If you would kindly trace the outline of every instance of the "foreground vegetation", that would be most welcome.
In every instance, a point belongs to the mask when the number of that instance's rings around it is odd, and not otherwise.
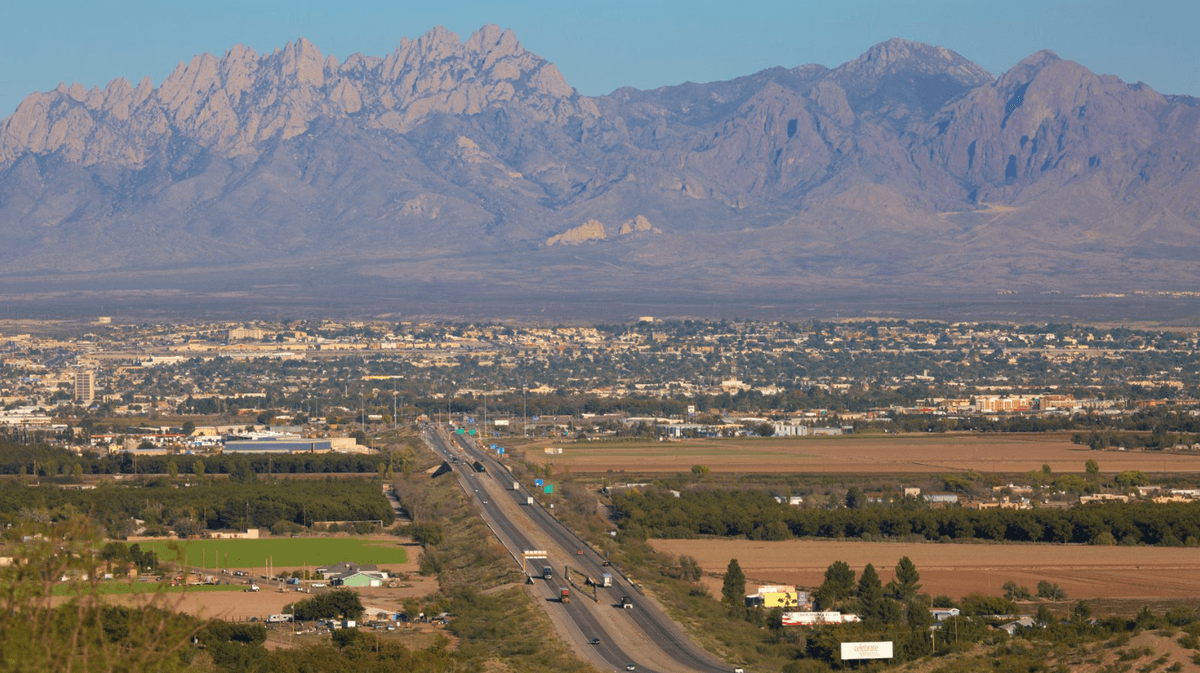
[[[417,533],[425,545],[422,572],[438,575],[440,591],[425,599],[409,599],[404,610],[410,614],[447,612],[456,616],[445,628],[457,641],[438,635],[430,647],[415,650],[398,637],[377,638],[351,628],[325,636],[300,638],[295,648],[266,649],[268,631],[263,625],[206,621],[175,612],[182,597],[161,584],[146,585],[152,593],[139,592],[139,604],[122,608],[106,602],[113,584],[97,581],[107,567],[105,550],[120,548],[130,553],[132,546],[102,542],[103,527],[98,520],[56,509],[54,520],[38,524],[27,517],[5,533],[15,564],[0,569],[0,670],[20,671],[110,670],[115,671],[261,671],[292,673],[360,673],[365,670],[408,672],[470,671],[589,672],[552,633],[548,619],[518,583],[521,575],[476,514],[451,476],[435,480],[423,475],[398,481],[397,488],[416,523],[400,533]],[[303,600],[290,607],[300,619],[361,616],[362,604],[352,591],[337,591]],[[158,561],[154,548],[138,549],[138,562]],[[317,482],[327,492],[339,493],[337,482]],[[138,489],[143,499],[154,490]],[[367,484],[378,498],[378,484]]]

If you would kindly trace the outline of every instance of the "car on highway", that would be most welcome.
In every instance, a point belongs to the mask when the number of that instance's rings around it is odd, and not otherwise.
[[[582,549],[578,549],[576,553],[578,555],[583,555],[583,553],[584,553]]]
[[[632,663],[628,663],[626,666],[626,671],[635,671],[636,669],[636,665]]]
[[[597,637],[592,637],[589,642],[593,645],[599,645],[601,640]]]

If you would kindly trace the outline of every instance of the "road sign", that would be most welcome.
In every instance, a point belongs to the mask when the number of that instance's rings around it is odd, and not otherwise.
[[[489,445],[491,450],[495,450],[498,448],[497,445],[498,444],[493,443]]]
[[[547,484],[545,485],[544,486],[544,493],[547,494],[552,494],[553,492],[553,488],[554,488],[552,484]]]
[[[499,455],[503,455],[505,454],[505,450],[503,447],[499,447],[497,450],[497,451]]]
[[[539,478],[540,479],[535,479],[535,483],[534,481],[536,487],[540,487],[544,485],[544,480]]]
[[[460,428],[456,430],[456,434],[457,434],[461,435],[465,433],[465,430],[461,428]]]
[[[476,431],[475,429],[471,429],[468,434],[472,436],[476,435]]]

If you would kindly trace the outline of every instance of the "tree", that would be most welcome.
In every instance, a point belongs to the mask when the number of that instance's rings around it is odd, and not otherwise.
[[[705,478],[710,474],[710,468],[705,465],[692,465],[691,471],[694,477],[698,480]]]
[[[1117,486],[1123,490],[1129,490],[1138,486],[1144,486],[1149,484],[1149,479],[1142,471],[1136,470],[1132,470],[1119,473],[1114,477],[1114,481]]]
[[[175,461],[172,460],[168,462],[168,474],[169,478],[173,480],[178,477],[178,467]]]
[[[1003,586],[1005,600],[1029,600],[1031,597],[1028,587],[1017,585],[1016,582],[1009,580]]]
[[[192,466],[192,471],[195,476],[199,478],[203,477],[205,473],[205,465],[202,459],[197,459]]]
[[[912,600],[917,594],[921,588],[920,575],[912,561],[905,555],[898,562],[895,568],[895,578],[888,586],[890,595],[897,600],[906,602]]]
[[[1079,623],[1085,623],[1091,618],[1092,612],[1092,608],[1086,601],[1080,600],[1074,605],[1072,612],[1072,621]]]
[[[722,599],[731,609],[740,610],[745,606],[745,595],[746,579],[737,559],[731,559],[725,574],[722,591]]]
[[[830,609],[854,594],[856,575],[846,562],[838,560],[832,563],[826,570],[823,584],[817,589],[815,597],[821,609]]]
[[[194,423],[190,420],[183,423],[182,428],[182,434],[190,436],[194,432],[196,427]]]
[[[870,626],[877,626],[885,622],[885,598],[881,581],[872,564],[867,563],[858,582],[857,589],[860,614],[860,618]]]
[[[1087,474],[1091,477],[1096,477],[1099,473],[1100,468],[1099,467],[1098,462],[1093,459],[1088,459],[1085,464],[1085,469]]]
[[[703,574],[702,568],[694,557],[686,555],[681,555],[678,560],[680,568],[680,578],[685,581],[695,582],[700,580]]]
[[[1045,580],[1041,580],[1037,586],[1037,596],[1040,598],[1056,601],[1066,600],[1067,596],[1065,591],[1057,584],[1053,584]]]
[[[1036,617],[1037,622],[1043,626],[1049,626],[1054,620],[1053,615],[1048,607],[1044,604],[1039,606]]]
[[[1052,470],[1048,464],[1043,464],[1041,468],[1041,473],[1046,477],[1050,477],[1052,474]]]
[[[847,492],[845,499],[845,507],[852,509],[861,509],[866,503],[866,498],[864,493],[856,486],[852,486]]]

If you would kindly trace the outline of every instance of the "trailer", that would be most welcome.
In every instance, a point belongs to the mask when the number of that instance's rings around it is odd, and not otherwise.
[[[516,491],[520,490],[519,489],[520,485],[518,481],[513,481],[512,484],[511,490]]]
[[[534,504],[534,499],[531,495],[526,498],[526,505],[531,506]]]
[[[604,573],[601,577],[601,586],[605,588],[611,587],[613,584],[613,579],[612,575],[608,573]]]
[[[291,622],[293,619],[293,615],[289,614],[273,614],[268,616],[267,621],[269,623],[278,623]]]
[[[560,587],[559,592],[559,602],[565,604],[570,604],[570,589],[567,587]]]

